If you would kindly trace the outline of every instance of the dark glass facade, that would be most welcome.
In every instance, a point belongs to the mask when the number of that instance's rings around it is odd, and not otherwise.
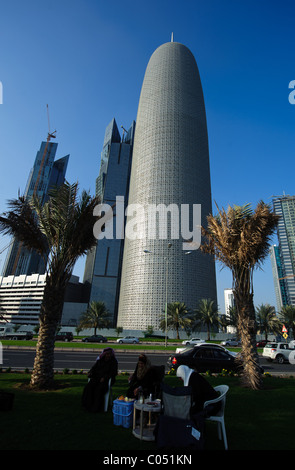
[[[103,301],[110,313],[114,327],[116,324],[121,274],[121,268],[124,242],[124,238],[116,238],[116,217],[113,218],[113,239],[103,238],[98,240],[96,246],[87,256],[83,282],[89,285],[89,302],[96,301]],[[100,196],[102,204],[107,204],[112,207],[116,202],[116,197],[121,197],[124,202],[124,210],[128,201],[129,182],[131,165],[134,132],[135,128],[135,121],[121,139],[115,119],[113,119],[106,129],[104,143],[101,158],[100,172],[96,182],[96,195]],[[113,211],[116,215],[116,206]]]
[[[64,182],[69,156],[68,155],[54,162],[58,144],[55,142],[42,142],[39,150],[36,155],[34,165],[29,175],[24,196],[30,199],[35,193],[41,200],[43,204],[48,197],[49,190],[54,186],[58,186]],[[46,267],[41,257],[36,252],[25,249],[17,240],[12,240],[9,252],[8,252],[3,271],[3,276],[17,275],[30,275],[34,273],[43,274]]]

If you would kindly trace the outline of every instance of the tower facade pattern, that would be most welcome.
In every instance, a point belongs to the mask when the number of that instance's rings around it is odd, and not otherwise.
[[[118,325],[124,328],[141,330],[151,326],[158,328],[166,303],[177,301],[183,302],[191,309],[196,308],[199,300],[203,298],[209,298],[216,301],[216,286],[215,265],[212,258],[196,249],[187,255],[183,249],[184,239],[191,239],[186,233],[182,236],[177,235],[176,220],[180,221],[184,205],[190,208],[190,230],[194,223],[206,225],[206,217],[212,210],[208,141],[205,108],[201,82],[197,65],[193,55],[187,47],[179,43],[170,42],[160,46],[152,55],[147,66],[139,100],[133,151],[128,208],[138,208],[134,233],[129,237],[125,232],[125,239],[118,319]],[[148,233],[149,217],[149,209],[160,209],[156,232]],[[194,222],[192,218],[193,205],[201,205],[201,221]],[[131,223],[133,215],[128,215],[126,226]]]

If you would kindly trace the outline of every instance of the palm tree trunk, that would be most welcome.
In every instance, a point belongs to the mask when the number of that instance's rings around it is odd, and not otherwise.
[[[207,341],[210,341],[210,326],[208,322],[207,325]]]
[[[244,294],[235,290],[235,299],[237,304],[238,316],[238,330],[241,340],[241,359],[243,364],[242,381],[245,386],[250,387],[257,390],[262,388],[262,375],[260,370],[259,361],[256,345],[256,326],[255,311],[253,301],[253,294],[249,293]]]
[[[36,354],[34,364],[33,372],[32,372],[30,385],[35,388],[42,389],[49,389],[53,387],[54,379],[54,344],[55,336],[57,325],[47,322],[40,321],[40,325],[37,344],[36,349]]]
[[[48,277],[46,283],[39,321],[40,321],[40,325],[33,371],[31,377],[30,385],[35,388],[42,389],[51,389],[54,385],[54,357],[55,335],[60,322],[62,313],[65,287],[64,282],[55,282],[55,278]]]

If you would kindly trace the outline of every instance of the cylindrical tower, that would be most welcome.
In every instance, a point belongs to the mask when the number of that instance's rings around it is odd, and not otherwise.
[[[196,61],[188,48],[180,43],[170,42],[160,46],[152,55],[147,67],[140,96],[135,133],[128,206],[131,210],[134,204],[141,206],[127,220],[127,226],[130,221],[132,227],[140,232],[140,239],[125,233],[125,239],[118,319],[117,324],[125,329],[144,330],[150,325],[157,329],[165,308],[165,302],[183,301],[190,309],[196,308],[199,300],[203,298],[210,298],[216,301],[216,287],[215,266],[213,260],[198,249],[186,255],[183,246],[184,238],[188,238],[181,223],[181,216],[184,212],[182,205],[190,205],[190,231],[199,221],[193,219],[193,205],[201,205],[201,223],[206,226],[206,217],[212,210],[208,142],[205,108],[201,83]],[[164,210],[159,217],[159,231],[156,235],[149,233],[148,214],[160,204]],[[179,237],[176,230],[177,215],[179,223]],[[175,211],[169,217],[169,208]],[[167,221],[167,237],[164,236]]]

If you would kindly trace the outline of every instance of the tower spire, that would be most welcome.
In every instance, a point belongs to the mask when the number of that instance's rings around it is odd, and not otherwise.
[[[171,34],[171,42],[173,42],[173,31]]]

